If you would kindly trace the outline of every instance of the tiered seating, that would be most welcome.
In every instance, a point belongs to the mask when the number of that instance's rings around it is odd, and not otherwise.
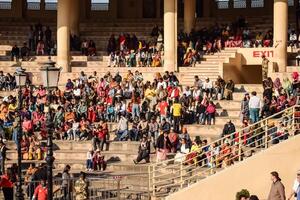
[[[246,91],[249,92],[256,91],[258,95],[262,97],[263,89],[261,85],[251,84],[246,85],[238,84],[233,94],[233,100],[228,101],[226,100],[218,100],[213,102],[217,105],[216,118],[216,124],[211,126],[205,125],[199,125],[195,124],[189,125],[185,125],[187,128],[190,135],[194,137],[197,136],[201,136],[202,138],[206,138],[210,141],[219,138],[222,132],[225,123],[231,120],[236,126],[236,128],[241,128],[242,124],[240,118],[241,102],[243,98]],[[14,95],[17,93],[13,92],[0,92],[0,96],[7,96],[11,94]],[[115,130],[117,124],[111,122],[109,130]],[[86,146],[86,151],[88,148]]]
[[[71,64],[72,68],[72,73],[62,73],[59,84],[62,88],[68,78],[75,79],[81,70],[90,75],[95,70],[100,76],[109,71],[112,73],[119,71],[123,75],[129,70],[133,71],[138,70],[143,73],[145,79],[152,80],[154,72],[162,72],[162,68],[108,68],[108,58],[105,54],[105,50],[109,36],[113,34],[117,35],[122,32],[136,34],[139,39],[148,39],[153,25],[156,23],[162,27],[162,20],[153,21],[145,20],[119,20],[116,22],[104,22],[100,21],[92,24],[87,22],[81,24],[81,34],[82,38],[93,39],[96,43],[98,51],[96,57],[92,57],[80,56],[78,52],[72,52]],[[224,125],[229,119],[235,124],[237,128],[241,128],[240,116],[240,102],[242,99],[245,91],[250,92],[254,90],[262,95],[262,89],[260,85],[237,85],[233,101],[214,101],[217,105],[217,113],[216,124],[211,126],[195,125],[187,125],[188,131],[192,137],[196,136],[200,136],[212,141],[220,137]],[[148,165],[144,164],[135,166],[132,161],[137,155],[138,142],[111,142],[107,151],[103,153],[109,161],[108,170],[113,175],[138,173],[140,176],[128,176],[129,183],[141,183],[142,190],[146,191],[147,183],[146,179],[148,170]],[[194,75],[198,75],[202,79],[208,77],[215,81],[218,75],[222,75],[221,67],[224,62],[228,62],[230,58],[235,56],[236,50],[225,50],[217,54],[204,56],[204,61],[193,67],[180,68],[178,75],[180,82],[184,85],[192,85]],[[13,23],[9,25],[0,21],[0,69],[6,73],[14,73],[16,62],[11,62],[7,52],[11,49],[11,45],[17,44],[21,46],[23,42],[27,40],[27,36],[28,28],[31,23]],[[56,171],[60,173],[66,164],[71,164],[72,170],[77,171],[85,169],[85,165],[86,153],[90,146],[90,142],[81,142],[55,141],[56,148],[54,153]],[[26,62],[22,62],[22,66],[33,75],[33,83],[40,84],[39,67],[41,63],[47,60],[47,56],[32,56],[33,61]],[[17,156],[14,144],[10,142],[9,145],[10,150],[7,155],[11,160],[6,163],[8,164],[15,163]],[[212,25],[216,21],[213,19],[205,19],[203,22],[199,21],[197,27]],[[53,37],[56,37],[55,33],[56,28],[54,23],[49,23],[53,32]],[[11,92],[0,92],[0,96],[6,96]],[[116,124],[112,124],[109,130],[113,130]],[[154,162],[154,153],[151,158]],[[25,161],[26,164],[32,161]],[[55,61],[56,57],[51,57]],[[183,25],[179,23],[181,28]]]
[[[154,196],[161,198],[167,196],[174,192],[180,191],[172,195],[167,199],[180,199],[184,193],[188,194],[200,192],[194,187],[196,187],[204,192],[207,199],[217,199],[218,194],[223,197],[220,193],[214,194],[205,193],[208,190],[214,192],[217,184],[223,185],[229,178],[233,179],[229,190],[225,186],[223,191],[227,199],[234,196],[235,192],[239,190],[241,186],[245,187],[247,186],[255,190],[250,192],[258,192],[266,196],[266,189],[262,190],[261,185],[252,184],[262,177],[254,176],[244,180],[244,176],[251,169],[264,177],[268,177],[270,171],[278,170],[288,176],[291,182],[295,179],[290,173],[286,173],[284,169],[291,169],[298,170],[298,165],[291,154],[300,151],[297,142],[299,142],[300,137],[294,135],[299,129],[299,117],[296,116],[299,111],[299,106],[296,105],[271,116],[247,127],[243,129],[238,130],[234,133],[211,143],[220,143],[225,144],[227,139],[228,145],[233,145],[236,149],[229,153],[222,152],[222,148],[218,150],[212,146],[205,152],[207,159],[197,161],[185,155],[182,157],[163,161],[152,165],[150,171],[151,187]],[[243,133],[249,133],[249,130],[255,130],[255,135],[248,135],[245,140]],[[287,160],[284,165],[278,164],[278,160],[284,158]],[[280,129],[279,124],[283,122],[286,124],[283,129]],[[286,130],[282,135],[275,134],[280,130]],[[235,138],[234,141],[230,141],[231,136]],[[258,159],[247,159],[252,156]],[[185,190],[180,190],[185,187],[189,188]],[[208,163],[202,164],[203,160]],[[219,155],[212,158],[210,156]],[[227,160],[222,160],[228,156]],[[262,185],[265,189],[266,184]],[[196,185],[191,187],[192,183]],[[216,172],[222,171],[221,174]],[[261,139],[260,144],[258,138]],[[219,153],[215,153],[216,149]],[[213,177],[210,176],[216,173]],[[273,135],[271,131],[274,131]]]

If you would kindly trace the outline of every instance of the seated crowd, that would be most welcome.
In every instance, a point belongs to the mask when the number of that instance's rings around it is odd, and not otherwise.
[[[160,32],[160,37],[158,36],[153,38],[149,43],[144,40],[140,40],[134,35],[130,36],[129,34],[120,34],[117,39],[112,34],[108,42],[107,51],[109,55],[109,66],[114,67],[126,67],[124,66],[133,67],[162,67],[162,52],[161,54],[162,46],[162,41],[159,42],[159,38],[163,39]]]
[[[295,71],[292,75],[292,82],[287,78],[284,79],[282,84],[279,78],[278,78],[273,82],[271,78],[267,78],[263,83],[264,92],[263,93],[263,99],[257,96],[256,92],[252,92],[251,96],[247,92],[241,103],[241,119],[243,123],[242,130],[241,132],[237,132],[234,124],[230,121],[224,125],[222,136],[226,139],[209,144],[208,145],[207,140],[202,140],[197,136],[193,142],[185,127],[179,134],[174,131],[169,132],[165,131],[157,138],[157,160],[165,160],[167,153],[171,152],[176,153],[175,158],[175,162],[183,162],[183,164],[192,164],[211,167],[226,167],[239,160],[239,153],[242,157],[251,156],[251,152],[244,152],[243,148],[239,151],[239,141],[240,139],[243,146],[256,147],[260,148],[264,146],[264,140],[265,131],[262,124],[255,124],[258,121],[284,110],[289,107],[296,105],[298,101],[297,97],[299,96],[300,88],[299,74]],[[282,114],[283,118],[278,122],[271,121],[267,124],[268,128],[268,136],[272,144],[276,144],[282,140],[286,140],[290,135],[299,134],[298,132],[292,132],[288,125],[292,124],[288,115],[289,110]],[[134,161],[140,161],[141,155],[146,155],[140,151],[138,159]],[[254,125],[250,127],[248,126],[254,124]]]
[[[215,121],[216,107],[212,100],[221,99],[231,99],[235,84],[231,81],[225,82],[220,76],[214,84],[207,78],[204,82],[196,76],[194,86],[182,89],[177,78],[173,72],[167,72],[163,75],[157,74],[152,82],[144,81],[141,73],[137,71],[133,73],[129,70],[124,77],[117,73],[114,77],[109,72],[103,77],[99,78],[96,72],[89,77],[82,71],[79,78],[75,80],[68,80],[63,91],[57,88],[48,93],[42,85],[36,88],[29,86],[22,88],[22,111],[21,111],[23,135],[21,142],[22,151],[24,159],[43,159],[46,148],[40,141],[46,138],[46,127],[47,113],[52,115],[54,127],[54,138],[64,140],[92,140],[94,151],[98,150],[102,151],[104,146],[109,138],[109,128],[108,123],[117,121],[118,125],[114,130],[110,130],[115,132],[115,140],[140,140],[145,134],[155,140],[158,136],[159,129],[170,129],[171,125],[178,134],[184,124],[198,123],[212,125]],[[12,139],[17,143],[17,138],[19,114],[17,110],[19,100],[14,96],[3,97],[0,107],[0,120],[3,138]]]
[[[238,19],[230,24],[220,24],[216,23],[214,26],[208,27],[203,28],[199,30],[193,30],[189,33],[185,33],[181,30],[178,34],[178,60],[179,66],[192,66],[201,61],[203,55],[208,54],[212,54],[220,52],[223,48],[238,47],[242,48],[273,47],[273,30],[268,30],[264,32],[254,32],[254,30],[250,30],[248,23],[244,17],[240,16]],[[289,46],[296,47],[298,41],[295,29],[293,29],[289,25],[288,36],[288,40],[287,42]]]
[[[15,76],[10,74],[11,73],[7,73],[5,76],[3,72],[4,71],[0,71],[0,91],[11,91],[15,89],[16,87],[16,83]]]
[[[32,26],[29,27],[28,38],[28,42],[24,42],[22,47],[18,47],[17,45],[14,45],[11,50],[11,60],[19,61],[20,58],[23,61],[30,61],[29,56],[33,53],[38,56],[49,55],[56,55],[57,51],[57,46],[55,41],[52,36],[52,31],[49,26],[43,26],[40,22]],[[91,56],[96,55],[96,46],[93,40],[81,40],[80,37],[74,34],[70,34],[70,49],[73,51],[81,51],[82,55]]]
[[[273,47],[273,31],[269,30],[262,32],[255,32],[250,30],[248,22],[243,16],[239,16],[238,19],[229,24],[216,24],[210,27],[206,27],[199,30],[192,30],[191,33],[185,33],[181,30],[178,34],[178,64],[181,66],[192,66],[201,61],[204,54],[212,54],[220,51],[225,47],[242,47],[246,48],[255,47]],[[163,63],[163,31],[156,24],[151,32],[149,41],[143,40],[139,40],[135,34],[131,35],[127,33],[120,34],[117,39],[113,33],[108,41],[107,52],[110,57],[108,65],[118,67],[128,66],[129,67],[151,67],[160,67]],[[28,35],[28,43],[24,42],[23,46],[20,48],[16,45],[12,47],[11,54],[12,60],[16,59],[29,60],[30,52],[34,52],[38,55],[56,55],[56,43],[52,37],[52,32],[49,26],[43,26],[40,22],[30,27]],[[70,48],[74,51],[81,51],[82,55],[91,56],[96,56],[96,43],[92,40],[80,39],[80,37],[74,34],[70,36]],[[298,41],[296,31],[289,24],[288,33],[288,45],[292,47],[297,47]]]

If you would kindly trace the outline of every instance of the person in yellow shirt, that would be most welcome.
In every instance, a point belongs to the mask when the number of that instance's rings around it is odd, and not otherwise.
[[[156,94],[155,90],[153,86],[148,87],[145,91],[145,95],[146,99],[152,100],[152,98],[156,96]]]
[[[15,100],[14,102],[10,103],[8,107],[8,109],[9,113],[14,114],[17,108],[18,105]]]
[[[181,102],[180,104],[177,97],[175,100],[175,101],[172,106],[173,116],[173,128],[176,133],[180,132],[179,131],[180,121],[182,113],[182,107]]]

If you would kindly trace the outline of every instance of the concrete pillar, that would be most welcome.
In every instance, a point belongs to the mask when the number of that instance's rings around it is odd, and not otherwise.
[[[161,0],[156,0],[156,18],[159,18],[157,19],[161,18],[161,13],[160,15],[161,11]]]
[[[142,18],[144,17],[143,12],[144,8],[144,4],[143,0],[139,0],[135,2],[137,3],[136,4],[137,16],[136,17],[141,19]]]
[[[288,20],[288,0],[274,0],[274,56],[274,60],[277,64],[279,72],[284,72],[286,71],[287,61],[287,40]]]
[[[194,0],[185,0],[184,3],[184,32],[186,33],[190,33],[192,29],[193,29],[195,25],[195,21],[196,5],[196,1]]]
[[[246,8],[251,9],[251,0],[246,0]]]
[[[177,26],[176,28],[177,22],[177,0],[164,0],[164,70],[167,71],[176,71],[177,69],[177,47],[176,43],[177,39]]]
[[[202,12],[203,12],[202,16],[206,18],[211,17],[211,13],[212,13],[211,11],[214,6],[215,2],[210,0],[203,0],[202,7]]]
[[[20,18],[22,19],[24,15],[24,10],[27,10],[26,6],[26,2],[23,0],[13,0],[11,4],[15,19],[16,18]]]
[[[58,0],[57,7],[57,64],[58,66],[63,68],[63,72],[71,72],[70,63],[70,21],[71,9],[71,5],[73,2],[73,0]]]
[[[109,4],[110,8],[110,12],[112,20],[113,19],[117,19],[118,13],[118,1],[116,0],[110,0]]]
[[[45,0],[41,0],[40,3],[40,10],[43,12],[45,12]]]
[[[73,0],[71,5],[72,7],[70,8],[71,12],[69,18],[70,16],[70,28],[71,34],[74,34],[78,36],[80,35],[80,30],[79,26],[80,22],[80,1],[78,0]]]

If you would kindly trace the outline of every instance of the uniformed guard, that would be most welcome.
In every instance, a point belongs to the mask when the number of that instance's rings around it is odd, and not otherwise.
[[[79,179],[75,182],[74,191],[75,189],[75,200],[88,200],[88,195],[87,190],[88,186],[85,177],[86,179],[86,176],[84,172],[81,172],[80,175]]]
[[[265,56],[264,54],[262,57],[262,78],[263,80],[267,79],[268,75],[268,67],[269,61]]]

